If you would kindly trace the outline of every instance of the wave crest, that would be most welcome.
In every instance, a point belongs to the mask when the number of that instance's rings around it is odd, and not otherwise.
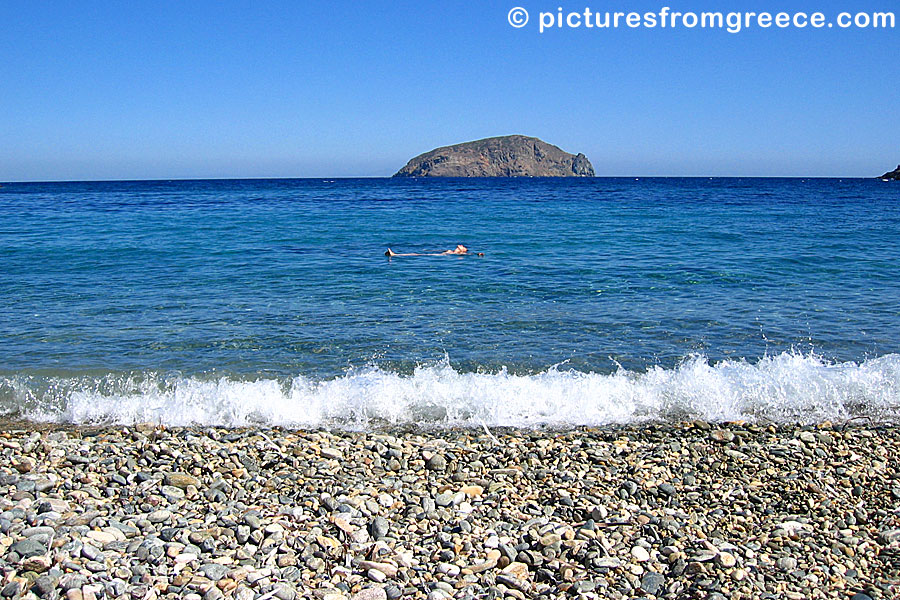
[[[509,374],[506,369],[492,373],[468,373],[455,370],[447,361],[418,368],[407,376],[373,367],[354,369],[335,379],[314,380],[301,375],[288,380],[185,377],[148,373],[133,375],[108,374],[102,377],[48,378],[20,375],[0,378],[0,406],[7,415],[36,421],[82,424],[128,424],[150,422],[173,426],[205,425],[235,427],[259,425],[298,428],[328,427],[355,429],[388,426],[479,427],[483,425],[527,428],[588,426],[691,419],[703,419],[716,422],[736,420],[806,423],[867,417],[876,422],[893,422],[900,416],[900,355],[892,354],[858,363],[832,363],[814,355],[786,353],[752,362],[728,360],[712,364],[703,356],[691,356],[673,369],[654,367],[643,373],[622,369],[607,375],[554,368],[532,375]]]

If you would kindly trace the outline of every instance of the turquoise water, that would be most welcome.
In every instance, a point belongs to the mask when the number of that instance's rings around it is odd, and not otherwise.
[[[809,420],[858,416],[891,420],[900,408],[900,186],[873,180],[727,179],[428,180],[355,179],[3,184],[0,192],[0,410],[13,417],[62,421],[366,426],[372,422],[481,425],[574,425],[699,416],[716,419]],[[387,246],[398,252],[442,251],[459,243],[485,256],[384,257]]]

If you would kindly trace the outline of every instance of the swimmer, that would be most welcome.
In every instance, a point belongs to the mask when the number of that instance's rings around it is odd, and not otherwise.
[[[464,255],[469,254],[469,250],[466,246],[459,244],[453,249],[438,253],[395,253],[389,247],[384,256],[392,257],[399,256],[437,256],[460,255]],[[484,254],[479,251],[478,256],[484,256]]]

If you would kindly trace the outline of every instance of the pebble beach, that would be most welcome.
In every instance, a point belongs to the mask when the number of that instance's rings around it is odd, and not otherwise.
[[[900,437],[896,428],[853,424],[804,427],[695,422],[669,426],[651,425],[562,431],[464,430],[348,432],[197,428],[169,429],[151,425],[98,428],[7,424],[0,438],[0,597],[5,598],[248,600],[339,600],[519,598],[892,599],[900,595],[900,474],[897,467]]]

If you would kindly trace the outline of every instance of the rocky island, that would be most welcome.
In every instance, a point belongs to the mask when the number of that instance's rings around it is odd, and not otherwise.
[[[900,181],[900,165],[898,165],[897,169],[891,172],[885,173],[881,178],[885,180],[889,180]]]
[[[520,135],[511,135],[484,139],[435,149],[411,159],[394,177],[594,177],[593,167],[584,154],[570,154],[537,138]]]

